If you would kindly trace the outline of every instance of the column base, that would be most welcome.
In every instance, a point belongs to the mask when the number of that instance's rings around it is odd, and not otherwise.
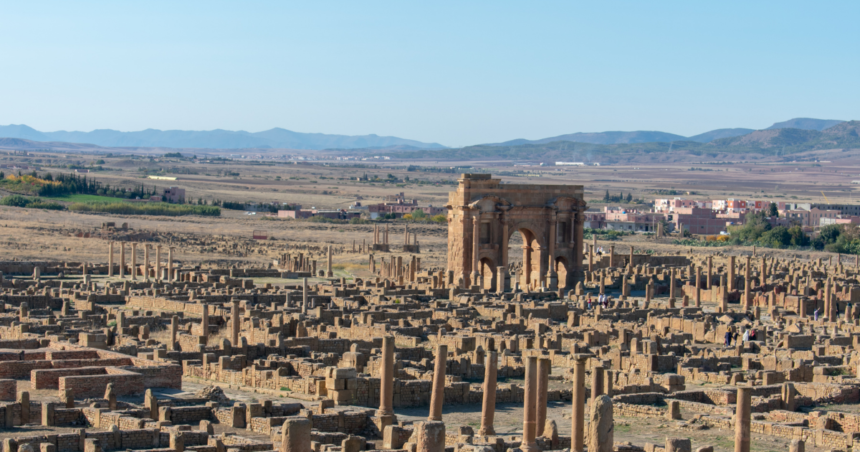
[[[470,280],[471,286],[480,286],[479,281],[481,278],[480,274],[476,272],[472,272],[470,275]]]
[[[392,414],[383,414],[378,411],[375,416],[371,417],[371,421],[375,427],[375,433],[381,438],[387,426],[396,424],[397,420],[396,415]]]
[[[558,289],[558,278],[557,274],[553,272],[554,273],[548,273],[546,277],[548,289],[550,290],[554,290]]]
[[[495,431],[493,427],[490,427],[486,428],[480,428],[477,434],[480,436],[494,436],[496,435]]]

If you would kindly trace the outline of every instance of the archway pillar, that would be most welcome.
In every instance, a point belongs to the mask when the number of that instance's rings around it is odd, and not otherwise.
[[[506,212],[510,207],[504,206],[500,206],[499,220],[502,225],[502,234],[500,242],[500,266],[507,267],[509,262],[508,257],[509,226],[508,224]]]
[[[480,263],[480,211],[473,212],[472,221],[473,230],[472,237],[472,270],[470,276],[470,286],[481,286],[479,269]]]
[[[546,285],[549,290],[556,290],[558,287],[558,275],[555,269],[555,253],[557,237],[557,212],[551,212],[549,216],[549,231],[547,260],[548,266],[546,277]]]
[[[584,279],[583,266],[584,223],[584,215],[581,210],[575,213],[573,224],[574,231],[571,238],[573,241],[573,258],[570,262],[568,277],[570,284],[576,285],[575,283]]]

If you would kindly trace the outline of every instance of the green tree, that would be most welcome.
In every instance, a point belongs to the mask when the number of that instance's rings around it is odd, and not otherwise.
[[[777,204],[772,202],[769,206],[768,211],[768,216],[771,217],[778,217],[779,215],[778,208]]]
[[[632,202],[633,198],[632,196],[632,192],[629,192],[626,198],[626,200],[628,203]]]
[[[733,242],[740,243],[754,242],[760,238],[763,234],[771,229],[770,223],[766,221],[763,212],[756,213],[748,212],[745,218],[745,224],[741,226],[730,227],[730,232]]]
[[[604,199],[604,202],[610,202],[610,196],[609,191],[607,188],[603,201]]]
[[[809,237],[805,234],[800,226],[796,225],[788,229],[788,232],[791,238],[790,241],[791,246],[798,247],[804,247],[810,245],[810,241]]]
[[[819,237],[825,245],[835,243],[838,239],[842,231],[842,225],[828,225],[821,228],[819,233]]]
[[[784,248],[790,244],[792,237],[787,228],[783,226],[777,226],[764,233],[758,241],[764,246],[772,248]]]

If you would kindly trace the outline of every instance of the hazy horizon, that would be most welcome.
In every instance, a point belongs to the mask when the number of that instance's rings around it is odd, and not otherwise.
[[[721,128],[763,128],[795,117],[856,120],[860,95],[852,86],[860,62],[843,47],[856,41],[852,20],[860,10],[858,2],[837,2],[819,5],[798,2],[694,4],[684,2],[593,4],[448,3],[420,5],[391,2],[306,4],[256,3],[250,4],[49,2],[5,5],[6,25],[0,30],[5,58],[0,76],[5,108],[0,111],[0,124],[24,124],[39,131],[146,130],[223,130],[257,132],[277,127],[303,133],[391,136],[454,147],[524,138],[537,139],[578,132],[657,131],[690,136]]]

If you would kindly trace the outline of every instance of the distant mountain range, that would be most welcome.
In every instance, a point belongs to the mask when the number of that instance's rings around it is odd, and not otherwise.
[[[692,141],[702,143],[707,143],[717,139],[746,135],[755,131],[756,129],[736,128],[718,129],[689,137],[658,131],[645,131],[619,132],[615,131],[592,133],[575,133],[535,140],[517,139],[499,143],[488,144],[485,146],[515,146],[527,144],[541,144],[564,141],[605,145],[618,144],[628,144],[657,142]],[[825,120],[806,118],[796,118],[790,120],[773,124],[765,130],[790,128],[821,131],[845,121],[837,120]]]
[[[158,130],[150,129],[134,132],[127,132],[105,129],[83,132],[71,131],[41,132],[25,125],[0,126],[0,137],[15,138],[44,142],[86,143],[104,147],[145,147],[228,149],[270,148],[307,150],[340,149],[383,149],[400,147],[404,149],[442,149],[446,147],[436,143],[427,143],[395,137],[372,135],[353,136],[316,133],[301,133],[279,128],[253,133],[242,131],[215,130],[207,131]]]
[[[689,157],[694,160],[711,160],[734,159],[744,155],[773,156],[791,160],[793,154],[811,151],[835,149],[860,149],[860,121],[832,121],[836,124],[822,130],[817,130],[822,124],[813,120],[804,119],[777,123],[812,127],[808,129],[771,127],[763,130],[754,130],[742,135],[734,135],[738,129],[717,130],[704,134],[713,139],[707,142],[697,141],[679,136],[679,140],[658,141],[666,135],[659,132],[607,132],[603,134],[574,134],[542,140],[513,140],[508,144],[480,145],[461,148],[418,152],[403,152],[390,155],[399,159],[466,160],[525,161],[576,161],[610,163],[641,161],[672,161]],[[592,140],[602,139],[602,143],[576,142],[558,138],[572,137],[580,140],[590,135]],[[636,142],[638,134],[650,134],[652,141]],[[618,144],[612,140],[626,140]]]
[[[375,135],[353,136],[295,132],[279,128],[254,133],[222,130],[201,131],[161,130],[149,129],[137,132],[123,132],[107,129],[88,132],[41,132],[24,125],[0,126],[0,147],[7,149],[52,149],[73,151],[97,148],[145,148],[137,151],[151,152],[160,148],[199,149],[270,149],[374,151],[384,151],[397,158],[432,159],[469,159],[478,157],[528,160],[556,158],[564,160],[593,156],[598,160],[617,154],[643,153],[647,154],[683,150],[696,153],[731,154],[742,152],[787,154],[826,147],[849,147],[857,144],[858,121],[825,120],[806,118],[796,118],[759,130],[741,128],[719,129],[689,137],[658,131],[575,133],[535,140],[517,139],[504,142],[451,149],[437,143],[427,143],[395,137],[384,137]]]

